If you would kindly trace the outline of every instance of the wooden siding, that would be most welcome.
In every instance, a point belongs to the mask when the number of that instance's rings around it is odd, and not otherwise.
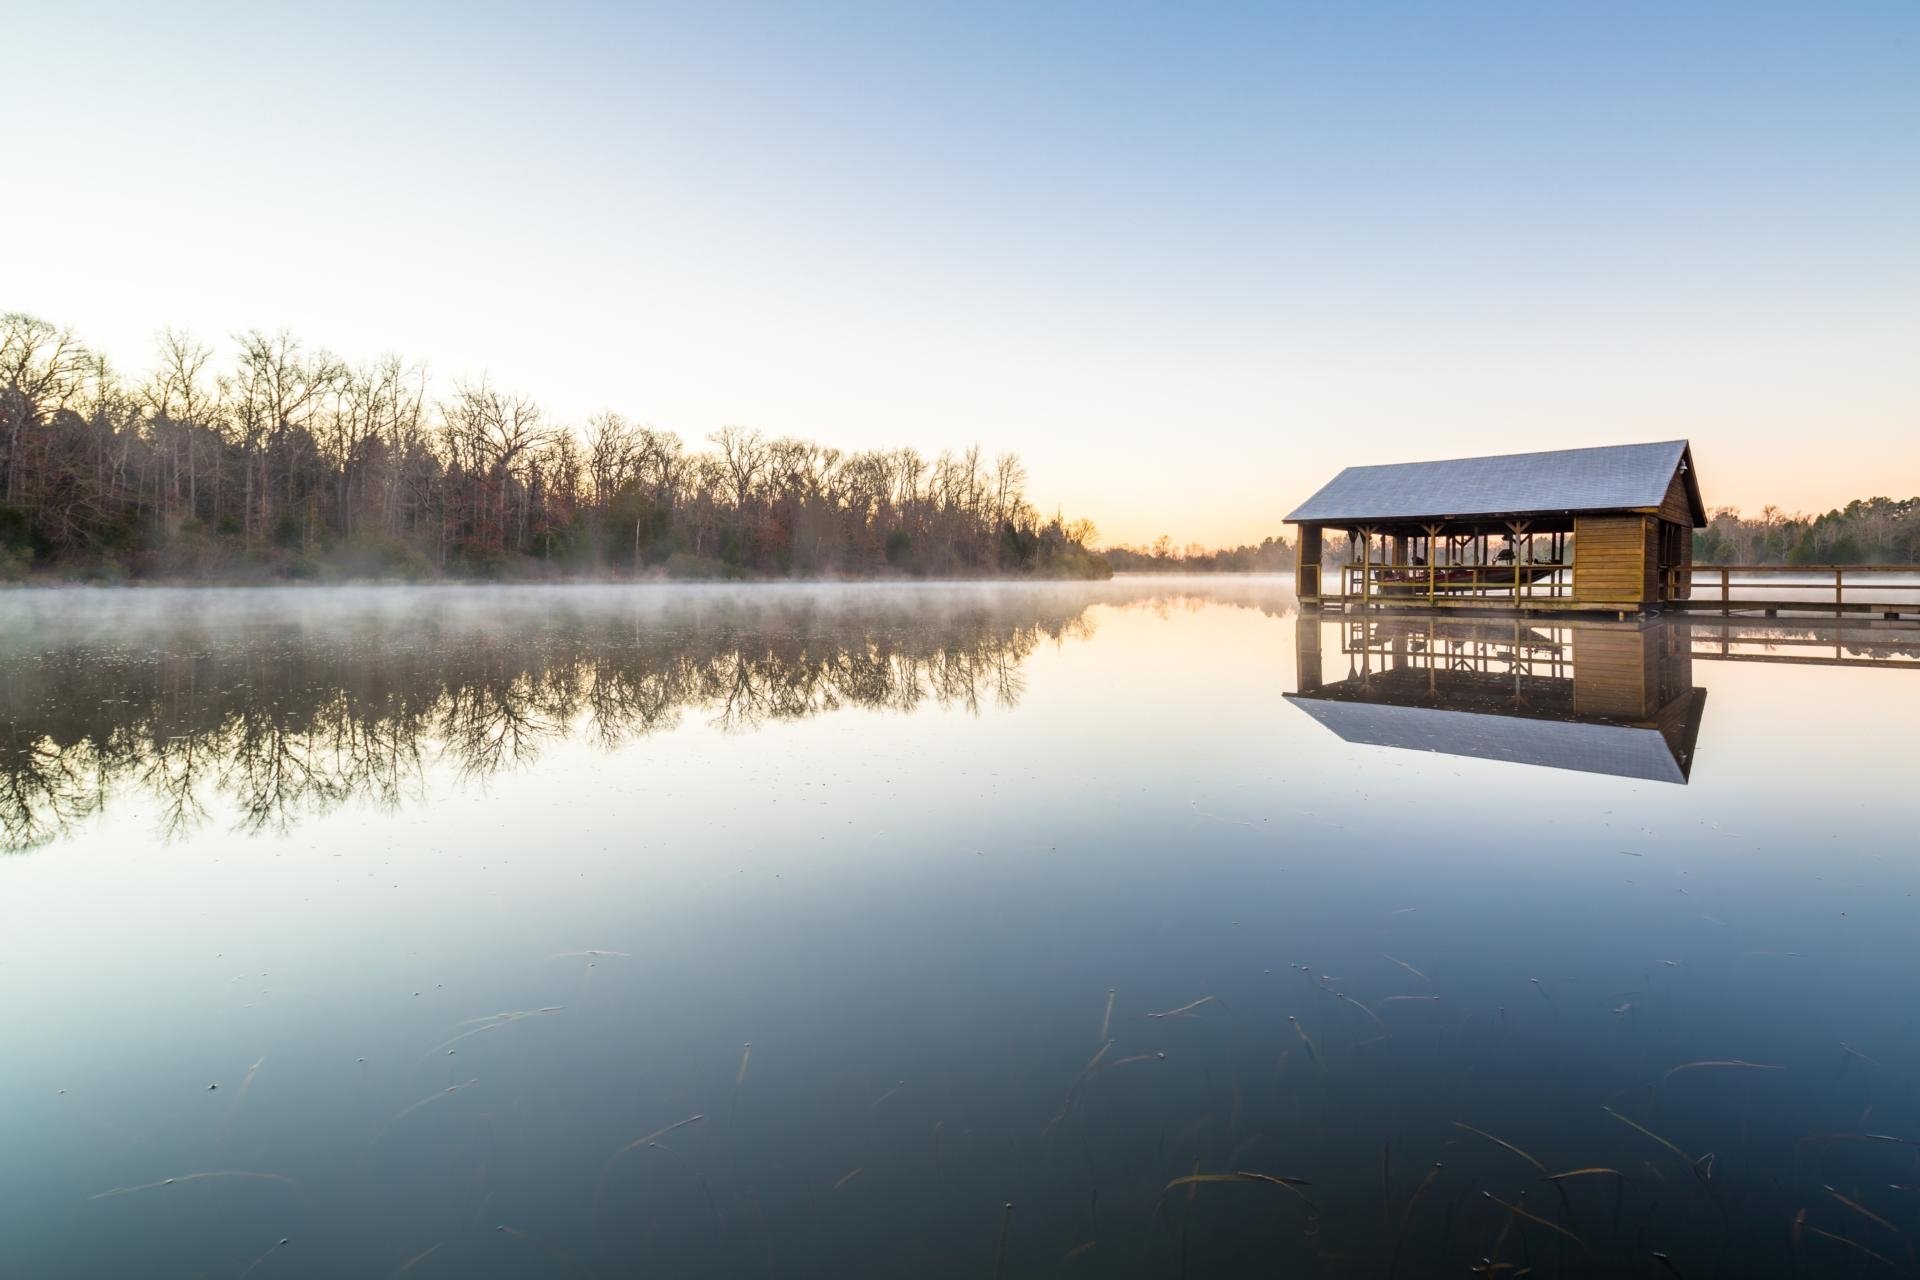
[[[1323,535],[1320,526],[1301,525],[1296,556],[1296,598],[1303,600],[1317,600],[1322,594],[1321,578],[1322,574],[1321,560],[1323,548]]]
[[[1299,693],[1308,694],[1318,692],[1324,685],[1322,630],[1319,613],[1302,610],[1296,616],[1296,646],[1297,676],[1296,689]]]
[[[1684,774],[1690,776],[1690,769],[1703,717],[1703,706],[1707,691],[1689,686],[1675,696],[1657,715],[1655,723]]]
[[[1660,649],[1648,632],[1637,630],[1610,630],[1597,626],[1577,632],[1573,657],[1572,690],[1574,714],[1637,722],[1651,721],[1660,705]]]
[[[1664,500],[1657,511],[1661,518],[1691,529],[1693,523],[1692,507],[1684,478],[1677,469],[1669,484]]]
[[[1640,598],[1647,601],[1656,601],[1662,598],[1661,550],[1660,539],[1662,521],[1656,517],[1642,521],[1642,592]]]
[[[1618,516],[1576,517],[1574,535],[1574,599],[1582,605],[1637,605],[1657,598],[1653,586],[1657,573],[1656,520],[1650,516],[1631,514]]]
[[[1691,577],[1693,558],[1693,531],[1689,526],[1661,521],[1661,538],[1669,544],[1662,551],[1662,588],[1667,589],[1667,569],[1675,570],[1671,587],[1664,599],[1685,600],[1691,597]]]

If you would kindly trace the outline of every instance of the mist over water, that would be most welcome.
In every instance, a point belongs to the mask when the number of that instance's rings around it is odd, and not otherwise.
[[[0,1095],[8,1274],[403,1275],[1461,1275],[1484,1259],[1557,1275],[1684,1275],[1878,1274],[1905,1266],[1920,1219],[1920,1043],[1910,742],[1920,697],[1920,632],[1775,623],[1527,624],[1302,618],[1278,580],[1122,580],[1088,585],[9,592],[0,611],[0,963],[10,1040]],[[1292,1189],[1257,1180],[1167,1184],[1196,1171],[1303,1179]]]

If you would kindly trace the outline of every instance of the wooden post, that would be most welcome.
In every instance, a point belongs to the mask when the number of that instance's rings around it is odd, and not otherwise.
[[[1514,705],[1516,709],[1523,704],[1522,690],[1523,662],[1521,643],[1522,623],[1516,618],[1512,625],[1510,663],[1513,680]]]
[[[1302,525],[1300,529],[1295,569],[1297,597],[1304,603],[1318,605],[1324,596],[1322,577],[1323,537],[1321,528],[1316,525]]]
[[[1430,612],[1427,622],[1426,647],[1426,656],[1428,675],[1428,693],[1430,698],[1437,697],[1437,678],[1436,674],[1437,664],[1434,618]]]
[[[1516,607],[1520,603],[1522,582],[1521,549],[1521,539],[1531,524],[1527,521],[1508,521],[1507,526],[1511,534],[1511,552],[1513,572],[1512,597]]]
[[[1296,618],[1297,692],[1310,693],[1318,690],[1324,684],[1321,622],[1317,616],[1303,611]]]
[[[1729,592],[1730,570],[1723,566],[1720,570],[1720,593],[1723,616],[1728,616],[1730,612],[1729,607]]]
[[[1424,525],[1428,540],[1426,560],[1429,571],[1428,594],[1430,609],[1434,605],[1436,588],[1435,550],[1434,541],[1442,526],[1435,524]]]
[[[1837,566],[1834,570],[1836,612],[1838,612],[1843,599],[1843,589],[1842,585],[1843,575],[1843,569]]]
[[[1363,606],[1370,605],[1371,565],[1371,539],[1372,533],[1369,528],[1361,531],[1363,553],[1361,565],[1361,597]]]

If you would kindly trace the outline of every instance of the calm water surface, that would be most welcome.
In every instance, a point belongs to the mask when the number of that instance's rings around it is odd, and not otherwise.
[[[0,1273],[11,1276],[1216,1275],[1874,1275],[1910,1269],[1920,1221],[1920,936],[1916,932],[1920,631],[1399,621],[1368,626],[1298,615],[1281,583],[1240,580],[1014,587],[11,593],[0,597],[0,1206]],[[1284,1177],[1183,1183],[1193,1172]]]

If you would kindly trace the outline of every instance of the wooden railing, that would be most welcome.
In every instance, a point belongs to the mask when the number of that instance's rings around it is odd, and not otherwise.
[[[1543,561],[1518,561],[1478,565],[1439,565],[1435,566],[1345,563],[1340,566],[1343,596],[1363,602],[1376,598],[1387,600],[1425,599],[1430,603],[1437,598],[1501,596],[1516,600],[1539,597],[1556,598],[1570,594],[1572,565]]]
[[[1688,569],[1667,569],[1666,598],[1675,599],[1682,576],[1687,575],[1693,601],[1702,601],[1702,586],[1710,593],[1717,589],[1717,602],[1723,610],[1749,602],[1733,595],[1734,589],[1759,586],[1772,590],[1816,593],[1779,602],[1825,608],[1830,602],[1833,609],[1871,609],[1882,602],[1846,599],[1850,574],[1855,592],[1896,590],[1909,584],[1876,583],[1861,580],[1896,575],[1920,579],[1920,565],[1747,565],[1697,564]],[[1807,581],[1787,581],[1788,577],[1811,579]],[[1711,593],[1704,598],[1710,603],[1716,599]],[[1920,593],[1920,580],[1913,587]]]
[[[1682,608],[1729,613],[1735,609],[1792,610],[1844,613],[1886,612],[1898,616],[1920,613],[1920,564],[1873,565],[1853,564],[1795,565],[1700,564],[1662,569],[1661,600]],[[1348,562],[1337,567],[1340,598],[1350,604],[1446,600],[1568,600],[1574,593],[1575,566],[1571,563],[1524,562],[1427,566]],[[1903,598],[1887,599],[1888,592],[1904,592]]]
[[[1760,623],[1745,619],[1691,618],[1675,625],[1683,627],[1692,659],[1767,664],[1876,667],[1920,671],[1920,645],[1910,638],[1913,633],[1904,629],[1872,630],[1849,623],[1802,619],[1798,624]]]
[[[1346,623],[1342,633],[1341,654],[1362,659],[1362,673],[1395,669],[1431,670],[1482,675],[1571,676],[1573,663],[1572,632],[1564,628],[1542,628],[1538,623],[1514,621],[1508,634],[1500,635],[1495,624],[1480,623],[1472,633],[1437,629],[1433,616],[1428,614],[1424,627],[1383,624],[1363,617]]]

